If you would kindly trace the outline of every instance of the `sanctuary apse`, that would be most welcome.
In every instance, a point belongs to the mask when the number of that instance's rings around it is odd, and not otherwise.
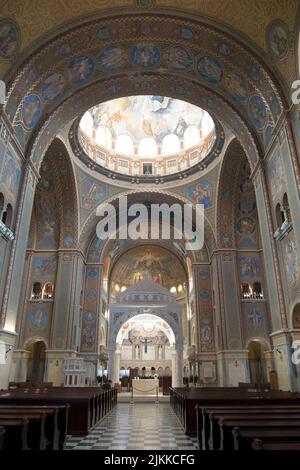
[[[65,358],[80,359],[86,385],[96,385],[99,375],[106,375],[115,383],[132,368],[171,378],[174,387],[192,379],[198,386],[234,387],[241,383],[266,383],[275,377],[279,390],[300,390],[299,365],[292,362],[294,342],[300,340],[300,212],[299,208],[300,108],[291,101],[291,83],[299,77],[299,10],[298,1],[274,2],[269,14],[262,6],[267,2],[235,2],[225,11],[225,2],[181,2],[151,1],[77,2],[78,9],[70,2],[55,2],[55,14],[50,14],[50,1],[40,5],[39,18],[34,10],[35,1],[24,1],[24,10],[17,8],[17,1],[7,0],[0,12],[0,76],[6,84],[6,97],[0,109],[0,287],[2,359],[0,365],[0,388],[7,389],[9,382],[38,381],[65,385]],[[185,241],[172,236],[168,239],[99,239],[96,234],[98,204],[108,202],[116,208],[122,195],[131,203],[193,205],[204,205],[204,246],[199,250],[186,250]]]

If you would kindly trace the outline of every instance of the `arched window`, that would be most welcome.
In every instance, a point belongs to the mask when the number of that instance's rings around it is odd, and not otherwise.
[[[35,282],[33,285],[31,297],[33,299],[41,299],[42,297],[42,286],[40,282]]]
[[[201,138],[205,138],[214,128],[214,122],[210,115],[209,114],[205,112],[201,121]]]
[[[178,136],[177,136],[173,134],[172,134],[165,136],[162,142],[162,155],[175,154],[179,152],[180,152],[180,142]]]
[[[157,149],[157,145],[154,139],[149,137],[142,139],[139,144],[138,151],[139,156],[144,157],[153,157],[157,156],[158,151]]]
[[[52,299],[54,296],[54,285],[50,282],[46,282],[43,289],[43,299]]]
[[[109,129],[103,126],[99,126],[96,132],[95,136],[95,140],[96,144],[109,150],[112,148],[112,137],[111,133]]]
[[[84,134],[88,137],[93,137],[94,121],[92,116],[88,110],[83,116],[80,122],[80,128]]]
[[[285,220],[287,220],[290,224],[291,222],[291,217],[289,203],[287,194],[285,193],[283,197],[282,209],[283,211]]]
[[[134,153],[134,144],[132,139],[129,135],[123,134],[122,134],[117,137],[115,145],[115,150],[117,154],[132,156]]]
[[[258,299],[263,298],[263,294],[261,284],[260,282],[256,281],[253,285],[253,297]]]
[[[242,298],[251,298],[252,294],[252,290],[249,284],[250,283],[243,282],[241,285],[241,290]]]
[[[2,220],[5,225],[9,228],[11,228],[12,223],[12,219],[13,211],[11,204],[8,204],[6,210],[3,214]]]
[[[200,142],[200,134],[198,129],[194,126],[189,126],[186,130],[184,134],[184,148],[187,149],[196,145]]]

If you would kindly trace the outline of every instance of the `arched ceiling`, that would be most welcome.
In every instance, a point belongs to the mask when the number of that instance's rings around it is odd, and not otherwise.
[[[204,22],[197,22],[163,14],[147,15],[129,14],[124,16],[113,17],[80,25],[42,47],[18,72],[8,89],[8,100],[5,107],[7,113],[13,122],[20,142],[28,154],[33,153],[33,159],[38,167],[45,149],[60,128],[93,105],[115,97],[149,93],[183,99],[208,110],[213,117],[222,122],[226,115],[226,124],[240,139],[247,153],[252,159],[252,166],[258,157],[257,152],[262,151],[269,144],[272,132],[283,113],[285,106],[283,95],[271,73],[249,49],[233,37]],[[183,66],[176,57],[183,51],[189,59]]]
[[[265,32],[272,19],[281,18],[292,32],[293,31],[298,2],[297,0],[216,0],[212,1],[202,0],[78,0],[57,0],[50,2],[46,0],[2,0],[1,11],[1,16],[11,18],[19,24],[22,34],[19,55],[25,50],[33,46],[43,38],[62,28],[64,24],[76,21],[83,17],[94,16],[102,12],[115,9],[118,13],[133,7],[145,7],[151,9],[159,9],[166,8],[170,10],[180,10],[190,15],[197,14],[220,21],[242,33],[266,52],[268,48]],[[11,64],[9,60],[0,64],[0,73],[4,74]],[[289,70],[289,60],[279,63],[282,72]],[[34,21],[39,17],[42,21]]]

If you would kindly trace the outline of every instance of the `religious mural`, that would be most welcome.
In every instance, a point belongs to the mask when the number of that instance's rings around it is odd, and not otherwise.
[[[299,272],[297,247],[295,241],[291,235],[290,237],[283,240],[283,257],[287,278],[288,284],[290,288],[296,287]]]
[[[25,127],[29,129],[33,129],[35,127],[41,116],[42,110],[42,104],[39,96],[34,94],[32,94],[27,97],[24,102],[22,108],[23,123]]]
[[[54,249],[58,247],[60,225],[58,216],[59,212],[58,194],[55,190],[56,184],[52,166],[45,160],[43,163],[41,170],[41,178],[37,186],[35,203],[36,207],[36,215],[37,231],[36,235],[37,241],[37,248],[50,249]]]
[[[33,274],[37,279],[43,277],[53,276],[54,275],[56,271],[57,259],[56,255],[51,255],[53,256],[36,256],[34,257],[33,266]]]
[[[210,272],[208,267],[200,267],[197,272],[197,284],[198,284],[197,288],[199,293],[198,302],[198,309],[200,317],[200,348],[202,352],[209,352],[214,350],[215,345],[214,345],[213,322],[213,313],[211,294],[211,289]]]
[[[65,85],[65,81],[63,75],[59,73],[56,72],[54,73],[49,74],[43,82],[41,88],[41,94],[44,100],[47,101],[53,101],[57,99],[62,93],[64,89]]]
[[[20,182],[21,172],[21,166],[19,162],[15,156],[11,148],[9,147],[3,160],[4,161],[1,173],[0,174],[0,183],[3,183],[9,192],[16,198],[18,191]]]
[[[200,56],[197,60],[197,71],[200,79],[204,80],[212,84],[217,84],[221,81],[223,73],[221,64],[217,59],[212,56]]]
[[[261,265],[259,257],[256,255],[249,255],[245,256],[239,256],[239,260],[240,272],[241,279],[247,278],[251,278],[260,277],[261,275]]]
[[[239,248],[257,248],[257,214],[255,193],[253,184],[249,178],[250,172],[249,164],[246,162],[242,164],[240,171],[240,180],[239,191],[237,196],[238,200],[236,207],[236,240]]]
[[[48,323],[48,314],[45,310],[45,309],[40,306],[38,306],[35,308],[29,313],[28,318],[29,331],[33,333],[37,333],[40,331],[45,329]]]
[[[94,71],[94,62],[92,57],[86,56],[78,56],[69,63],[69,75],[70,79],[74,84],[79,85],[91,79]]]
[[[2,18],[0,21],[0,54],[3,58],[8,59],[14,56],[19,48],[20,42],[20,31],[18,26],[15,22],[8,18]]]
[[[118,69],[124,65],[126,58],[126,54],[125,50],[118,46],[114,45],[110,45],[103,50],[99,56],[97,62],[97,66],[101,69],[105,71],[112,72]]]
[[[244,327],[244,340],[246,344],[248,340],[254,337],[266,338],[269,339],[269,333],[268,335],[269,328],[269,324],[267,312],[266,307],[264,303],[252,302],[245,302],[242,306],[243,321]]]
[[[86,178],[80,183],[81,203],[82,208],[86,210],[91,210],[99,203],[108,196],[108,189],[106,185],[103,185],[94,180],[90,178]]]
[[[279,152],[276,152],[272,158],[268,163],[267,170],[268,168],[268,178],[270,191],[274,202],[281,199],[284,191],[285,183],[285,179],[284,170]]]
[[[251,120],[252,123],[257,130],[262,130],[265,126],[267,119],[267,109],[265,104],[264,101],[261,96],[256,95],[250,97],[248,107],[249,116]]]
[[[95,351],[97,347],[96,340],[97,342],[97,335],[98,321],[97,317],[96,312],[97,305],[100,288],[100,270],[98,267],[90,266],[86,269],[85,287],[84,298],[84,305],[82,318],[81,335],[81,350],[85,352]]]
[[[199,204],[203,204],[205,209],[210,208],[213,204],[213,186],[211,182],[207,180],[204,180],[192,186],[188,189],[188,194],[191,200]]]
[[[131,59],[133,64],[136,66],[143,68],[153,67],[153,66],[157,65],[160,59],[160,49],[158,46],[150,44],[139,44],[131,49],[130,54]]]
[[[273,56],[277,59],[283,59],[287,55],[289,48],[289,31],[287,25],[282,21],[276,18],[269,26],[266,37],[269,49]]]

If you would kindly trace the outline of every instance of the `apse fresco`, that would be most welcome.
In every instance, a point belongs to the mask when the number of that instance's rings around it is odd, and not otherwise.
[[[142,246],[130,250],[120,258],[113,270],[112,275],[112,281],[120,285],[127,287],[145,279],[150,279],[164,287],[170,288],[186,281],[186,275],[181,264],[175,256],[171,255],[169,251],[163,249],[156,246]]]

